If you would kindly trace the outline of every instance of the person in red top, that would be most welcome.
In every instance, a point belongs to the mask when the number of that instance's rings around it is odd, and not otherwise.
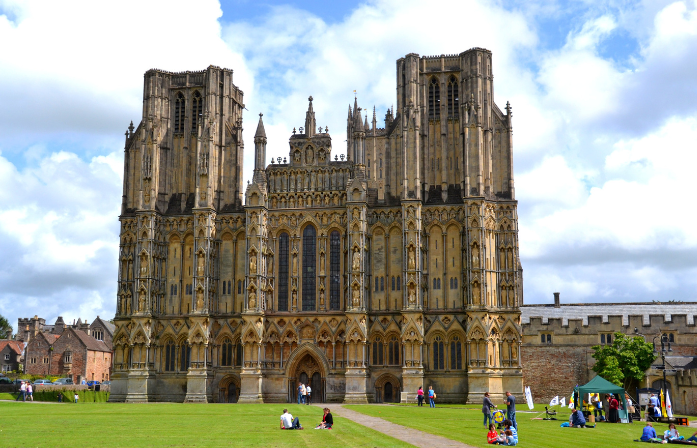
[[[421,387],[420,386],[417,392],[418,406],[423,406],[424,394],[423,388]]]
[[[490,444],[498,444],[498,434],[496,430],[496,428],[494,424],[490,424],[489,427],[489,431],[487,434],[487,443]]]
[[[619,421],[618,412],[619,407],[619,403],[615,396],[614,395],[610,395],[608,402],[609,406],[609,417],[608,419],[610,423],[616,423]]]

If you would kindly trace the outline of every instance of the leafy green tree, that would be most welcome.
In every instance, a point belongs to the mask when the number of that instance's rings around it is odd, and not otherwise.
[[[9,322],[4,316],[0,315],[0,339],[7,337],[11,337],[12,331],[13,329]]]
[[[653,352],[653,344],[646,342],[642,336],[630,336],[617,332],[614,336],[612,345],[602,345],[593,346],[593,357],[596,361],[593,370],[599,375],[611,382],[626,389],[643,379],[646,371],[652,364],[656,358]]]

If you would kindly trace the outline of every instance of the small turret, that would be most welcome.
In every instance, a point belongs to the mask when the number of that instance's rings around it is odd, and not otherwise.
[[[260,184],[265,183],[266,180],[264,163],[266,159],[266,146],[267,140],[262,117],[264,116],[260,112],[258,126],[254,137],[255,149],[255,162],[253,180],[255,183]]]
[[[316,127],[315,116],[312,103],[313,99],[311,95],[308,99],[309,103],[308,109],[306,113],[305,128],[305,133],[308,138],[312,138],[315,132]]]

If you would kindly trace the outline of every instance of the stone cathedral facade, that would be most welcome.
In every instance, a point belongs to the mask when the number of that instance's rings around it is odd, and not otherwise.
[[[310,96],[304,125],[290,134],[288,156],[266,162],[267,139],[261,113],[254,138],[255,165],[252,182],[243,187],[243,92],[233,84],[232,71],[211,66],[206,71],[173,73],[152,69],[145,74],[142,122],[126,132],[117,307],[111,401],[293,402],[299,382],[312,384],[314,401],[353,402],[412,401],[419,386],[434,386],[440,402],[479,402],[484,391],[501,400],[505,390],[522,395],[520,306],[523,301],[522,272],[518,252],[517,204],[514,193],[511,107],[502,112],[493,101],[492,52],[476,47],[460,54],[430,57],[408,54],[396,62],[397,105],[386,112],[383,129],[378,127],[376,113],[360,108],[357,99],[348,109],[346,154],[338,155],[327,127],[318,126]]]

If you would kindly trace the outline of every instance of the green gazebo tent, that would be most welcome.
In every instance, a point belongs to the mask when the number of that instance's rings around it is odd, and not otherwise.
[[[596,376],[586,384],[577,388],[581,400],[589,394],[594,393],[602,394],[609,393],[615,394],[618,397],[622,404],[622,409],[618,410],[618,415],[621,422],[627,422],[628,417],[627,412],[627,404],[625,396],[625,389],[610,382],[599,376]]]

